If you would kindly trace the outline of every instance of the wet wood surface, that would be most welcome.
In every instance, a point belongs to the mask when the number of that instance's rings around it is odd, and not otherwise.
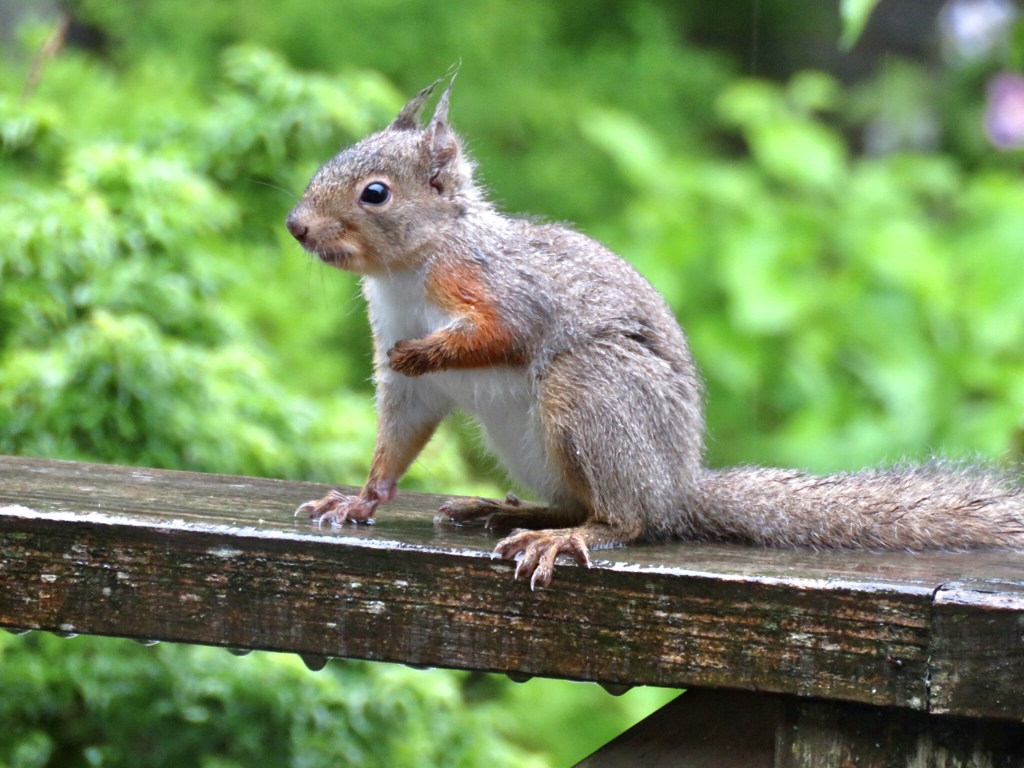
[[[561,565],[550,588],[532,593],[526,584],[512,581],[513,564],[491,558],[497,537],[479,528],[454,528],[434,519],[442,497],[407,493],[379,511],[376,524],[330,529],[292,515],[297,504],[324,495],[325,485],[0,456],[0,626],[294,652],[309,658],[340,657],[603,682],[613,686],[648,685],[742,689],[972,716],[1024,720],[1024,554],[1009,552],[906,554],[808,552],[680,542],[595,552],[592,569]]]

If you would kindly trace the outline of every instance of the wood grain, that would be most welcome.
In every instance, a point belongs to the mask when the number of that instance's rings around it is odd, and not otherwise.
[[[413,664],[596,681],[617,685],[697,686],[766,691],[926,710],[934,705],[944,712],[1024,719],[1018,674],[988,675],[984,684],[973,684],[981,661],[952,680],[961,652],[993,617],[1011,624],[1024,615],[1016,585],[1024,584],[1024,555],[1004,552],[912,554],[830,553],[674,543],[596,552],[592,569],[560,565],[551,589],[534,592],[512,578],[512,564],[490,557],[496,537],[478,528],[456,528],[435,522],[434,511],[445,497],[406,493],[378,513],[376,524],[324,530],[291,514],[298,503],[324,495],[326,485],[4,457],[0,462],[0,626],[29,628],[390,661]],[[1019,673],[1022,635],[1003,632],[987,641],[984,660]],[[953,600],[947,585],[983,583],[1012,602],[994,612],[977,601]],[[949,628],[964,622],[980,627],[958,640]],[[944,673],[936,697],[928,682],[935,671]]]
[[[982,717],[1005,717],[1021,719],[1024,709],[1024,581],[973,579],[948,583],[936,592],[932,648],[931,707],[934,712],[959,713]]]

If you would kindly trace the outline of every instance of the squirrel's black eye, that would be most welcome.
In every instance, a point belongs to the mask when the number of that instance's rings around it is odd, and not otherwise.
[[[391,197],[391,191],[386,185],[380,182],[372,182],[365,187],[362,192],[360,198],[360,202],[370,205],[384,205]]]

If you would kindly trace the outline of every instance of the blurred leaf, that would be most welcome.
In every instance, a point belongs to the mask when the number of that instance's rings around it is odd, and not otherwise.
[[[846,146],[841,136],[828,126],[811,118],[807,111],[834,104],[836,86],[827,78],[803,74],[795,77],[788,94],[777,85],[758,80],[742,80],[730,86],[718,99],[718,111],[724,121],[740,128],[755,160],[770,174],[782,182],[823,191],[835,190],[846,173]]]
[[[840,84],[832,77],[822,72],[808,70],[796,73],[787,86],[786,93],[792,104],[805,114],[810,113],[836,109],[841,103],[842,95]]]
[[[840,0],[840,6],[843,23],[843,31],[839,43],[847,50],[851,49],[856,43],[867,24],[871,14],[879,0]]]
[[[656,184],[661,177],[660,172],[670,160],[658,136],[632,116],[610,110],[592,109],[581,117],[579,127],[584,136],[614,157],[624,175],[635,183]]]
[[[846,169],[846,148],[840,137],[824,126],[793,119],[786,119],[751,129],[747,134],[755,160],[761,164],[767,172],[782,182],[821,191],[835,191],[845,175]]]
[[[716,106],[718,114],[725,123],[739,127],[747,127],[758,124],[768,124],[785,116],[787,112],[781,89],[776,85],[760,79],[742,79],[733,83],[719,95]]]

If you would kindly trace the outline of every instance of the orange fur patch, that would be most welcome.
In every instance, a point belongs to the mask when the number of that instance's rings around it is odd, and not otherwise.
[[[499,316],[492,295],[483,281],[480,268],[472,264],[449,265],[443,263],[433,266],[427,276],[426,291],[429,298],[457,318],[457,324],[419,339],[400,341],[390,353],[390,367],[400,372],[413,375],[450,369],[482,368],[497,365],[521,365],[525,363],[525,354],[518,349],[514,338]]]
[[[374,486],[383,481],[397,482],[431,437],[436,429],[439,422],[435,421],[426,424],[400,440],[387,440],[386,429],[378,432],[377,441],[371,463],[367,486]]]

